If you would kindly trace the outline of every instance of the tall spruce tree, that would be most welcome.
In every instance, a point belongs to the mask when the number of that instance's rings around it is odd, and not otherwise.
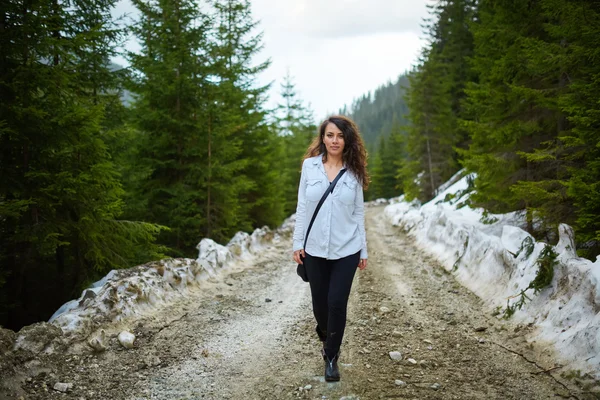
[[[552,56],[545,59],[558,60],[559,69],[556,78],[560,92],[558,104],[566,119],[558,119],[558,141],[549,149],[562,164],[560,185],[565,187],[569,202],[559,202],[558,213],[564,219],[565,203],[574,205],[574,217],[561,221],[574,224],[580,254],[593,260],[600,254],[600,181],[600,105],[597,100],[600,89],[600,67],[596,61],[600,55],[600,5],[595,2],[546,0],[543,4],[544,12],[550,16],[550,22],[545,26],[551,38],[552,47],[548,49]]]
[[[404,127],[394,118],[392,122],[392,126],[390,135],[387,139],[382,135],[373,160],[369,165],[370,169],[371,184],[365,198],[367,200],[372,200],[380,198],[388,198],[396,197],[403,193],[401,180],[398,175],[398,171],[402,166],[404,162],[403,148],[404,144],[404,135],[403,131]]]
[[[143,46],[140,54],[132,54],[132,65],[138,72],[133,89],[138,95],[135,105],[135,118],[143,143],[139,150],[140,166],[135,175],[141,177],[137,197],[146,199],[136,202],[148,219],[170,226],[173,230],[162,238],[178,255],[192,255],[196,244],[203,236],[225,243],[239,230],[249,231],[258,226],[279,224],[283,218],[283,205],[279,198],[279,172],[275,166],[280,150],[275,133],[265,121],[264,99],[267,88],[256,85],[256,75],[268,67],[268,62],[252,65],[252,59],[261,48],[261,34],[253,35],[256,24],[251,18],[249,3],[245,1],[208,1],[203,14],[194,2],[185,0],[162,0],[156,3],[134,2],[142,13],[141,23],[133,29]]]
[[[275,132],[266,122],[266,113],[264,106],[268,86],[258,86],[256,76],[269,66],[270,60],[255,65],[252,60],[262,49],[262,33],[257,33],[258,23],[252,19],[250,2],[246,0],[212,0],[210,4],[214,10],[215,25],[214,38],[211,54],[214,67],[211,74],[219,84],[218,102],[222,105],[219,111],[222,115],[229,114],[232,136],[225,143],[228,147],[231,142],[239,143],[241,151],[229,165],[240,167],[239,171],[230,170],[230,177],[222,176],[219,181],[226,183],[231,192],[230,197],[239,201],[239,214],[235,222],[224,227],[229,236],[238,230],[250,230],[254,227],[265,225],[276,226],[283,220],[285,204],[281,201],[281,175],[277,165],[282,156]]]
[[[283,191],[285,198],[285,215],[289,215],[295,212],[297,203],[297,193],[300,177],[302,159],[316,132],[312,111],[304,105],[297,92],[292,77],[288,71],[280,86],[280,94],[284,101],[277,106],[278,115],[275,119],[280,140],[282,144],[284,160],[282,167],[284,187]]]
[[[445,79],[444,66],[436,57],[435,44],[431,50],[425,50],[423,59],[427,60],[417,68],[410,77],[411,84],[407,99],[410,111],[408,116],[411,123],[407,130],[406,146],[407,158],[401,170],[402,182],[407,199],[417,199],[426,201],[434,197],[437,187],[443,183],[457,167],[453,155],[453,146],[455,142],[453,131],[451,104],[448,88],[448,83]]]
[[[473,41],[469,26],[474,16],[474,2],[470,0],[442,0],[431,6],[431,17],[427,26],[431,42],[429,46],[424,49],[420,63],[410,75],[410,88],[407,98],[410,110],[409,117],[411,124],[409,128],[406,142],[407,160],[400,173],[403,178],[403,184],[407,197],[428,200],[433,197],[438,186],[447,180],[458,168],[458,155],[455,148],[466,148],[469,136],[459,123],[459,119],[464,117],[463,100],[465,96],[464,89],[468,81],[472,80],[472,74],[466,59],[473,53]]]
[[[399,172],[403,166],[406,157],[405,152],[405,125],[403,125],[403,118],[399,118],[395,114],[392,119],[391,130],[389,137],[386,140],[385,150],[382,154],[383,172],[382,179],[383,185],[383,198],[388,198],[396,197],[403,194],[403,188],[402,181],[399,176]]]
[[[51,0],[24,3],[11,0],[2,4],[0,87],[0,211],[3,221],[0,231],[0,259],[4,284],[0,301],[0,324],[13,328],[48,318],[59,305],[76,294],[83,285],[114,268],[127,267],[141,251],[150,257],[158,255],[150,243],[158,230],[158,226],[118,220],[122,207],[122,188],[104,140],[107,132],[105,119],[110,90],[114,90],[114,81],[108,68],[108,56],[112,54],[116,32],[108,15],[115,1],[94,1],[86,3],[67,3]]]
[[[503,212],[523,209],[527,210],[527,229],[535,234],[534,217],[540,222],[539,234],[548,232],[548,227],[556,224],[558,218],[566,217],[565,212],[558,212],[560,206],[565,204],[566,192],[560,181],[565,178],[565,165],[557,159],[557,139],[566,126],[557,101],[566,88],[561,77],[561,67],[553,56],[559,49],[553,42],[545,27],[550,20],[543,10],[542,2],[534,1],[496,3],[492,1],[481,1],[478,9],[479,19],[473,26],[476,48],[472,64],[478,75],[478,81],[471,84],[467,91],[468,96],[467,107],[472,118],[464,124],[470,132],[472,143],[466,155],[464,164],[469,170],[477,172],[473,200],[495,212]],[[570,206],[562,209],[568,214]]]
[[[209,118],[217,102],[214,93],[218,84],[210,80],[208,46],[208,33],[210,22],[207,16],[201,13],[195,1],[189,0],[161,0],[154,2],[133,0],[140,13],[140,20],[131,27],[141,46],[140,53],[129,53],[134,79],[129,89],[136,95],[133,105],[133,121],[138,131],[137,170],[138,184],[135,188],[138,210],[132,210],[132,214],[144,219],[171,227],[170,231],[162,234],[160,240],[171,249],[172,254],[180,256],[193,256],[196,244],[203,235],[209,236],[213,234],[210,229],[214,217],[211,213],[216,195],[211,191],[215,177],[214,143],[215,129],[224,129],[218,122]],[[239,144],[232,141],[229,148],[224,146],[231,159],[239,154]]]
[[[378,199],[384,197],[384,175],[383,154],[386,149],[384,136],[380,136],[379,140],[379,144],[372,161],[369,166],[369,173],[371,178],[371,182],[369,188],[367,200]]]

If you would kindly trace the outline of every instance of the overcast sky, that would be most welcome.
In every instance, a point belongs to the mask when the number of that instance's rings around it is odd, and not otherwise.
[[[294,80],[298,94],[312,108],[317,121],[338,110],[345,104],[351,104],[353,99],[391,80],[395,81],[400,74],[410,69],[417,59],[424,42],[420,24],[427,15],[426,0],[251,0],[254,20],[260,20],[259,29],[263,31],[264,49],[257,58],[257,63],[269,57],[272,65],[258,78],[261,84],[272,82],[268,107],[274,107],[279,101],[280,84],[288,69]],[[121,0],[113,14],[131,13],[135,18],[135,10],[129,0]],[[130,42],[127,47],[131,50],[137,50],[135,43]],[[116,59],[120,64],[127,64],[123,59]]]

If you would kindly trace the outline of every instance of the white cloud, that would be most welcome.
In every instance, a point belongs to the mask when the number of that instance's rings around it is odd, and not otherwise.
[[[254,0],[252,4],[254,18],[261,20],[259,30],[263,30],[265,48],[257,59],[271,58],[272,66],[260,76],[260,82],[276,81],[271,89],[269,106],[273,107],[280,100],[279,85],[288,67],[295,81],[298,94],[307,102],[311,103],[317,120],[323,119],[326,115],[337,111],[345,104],[349,105],[356,98],[399,76],[415,63],[424,44],[419,25],[427,13],[425,0],[373,0],[369,1],[345,0],[296,0],[292,2],[278,2],[271,0]]]
[[[385,33],[354,37],[315,40],[314,38],[296,37],[288,43],[277,40],[267,41],[264,54],[277,54],[277,57],[272,56],[272,66],[260,77],[263,82],[277,80],[271,91],[271,104],[275,104],[279,99],[279,84],[288,67],[295,81],[299,94],[306,102],[310,102],[318,120],[323,119],[327,114],[337,111],[345,104],[349,104],[352,100],[390,80],[394,80],[414,63],[423,44],[417,35],[410,33]]]
[[[279,31],[293,32],[320,38],[337,38],[347,36],[357,36],[376,33],[403,32],[409,31],[417,34],[421,33],[420,22],[426,15],[425,0],[299,0],[289,1],[253,0],[252,5],[255,14],[263,23],[265,27]]]

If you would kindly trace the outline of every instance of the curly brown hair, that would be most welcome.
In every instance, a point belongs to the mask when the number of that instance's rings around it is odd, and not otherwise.
[[[323,121],[319,128],[319,134],[310,145],[305,154],[303,160],[312,157],[323,154],[323,160],[327,162],[327,156],[326,147],[323,141],[326,128],[329,123],[333,123],[343,134],[344,142],[344,148],[342,156],[342,161],[346,164],[349,171],[353,173],[365,191],[368,187],[370,182],[370,178],[367,171],[367,163],[368,155],[362,138],[356,123],[349,118],[341,115],[332,115]]]

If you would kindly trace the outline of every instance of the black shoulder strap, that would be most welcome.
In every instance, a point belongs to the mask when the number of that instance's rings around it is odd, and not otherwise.
[[[333,190],[338,181],[341,177],[346,171],[346,169],[341,169],[336,178],[332,181],[330,185],[323,195],[318,204],[312,217],[307,230],[305,237],[304,246],[304,250],[307,242],[308,235],[310,231],[317,214],[327,197]]]

